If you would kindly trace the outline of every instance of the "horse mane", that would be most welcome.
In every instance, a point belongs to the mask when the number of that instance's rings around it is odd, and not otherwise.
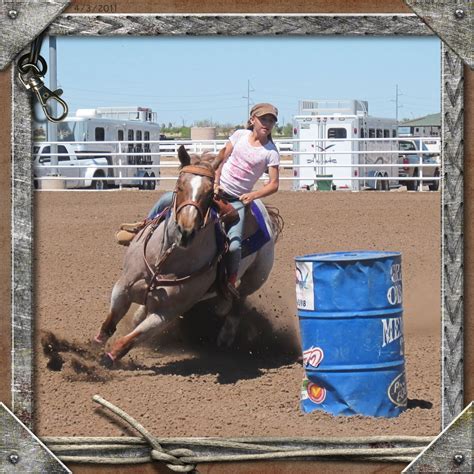
[[[284,220],[279,211],[277,207],[266,204],[264,204],[269,216],[274,236],[275,236],[275,243],[277,242],[284,229]]]

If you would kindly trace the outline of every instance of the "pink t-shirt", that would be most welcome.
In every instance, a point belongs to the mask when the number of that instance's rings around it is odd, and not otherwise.
[[[269,141],[263,146],[254,147],[249,143],[249,139],[252,132],[251,130],[238,130],[233,133],[229,139],[233,146],[233,151],[222,167],[220,179],[220,187],[227,193],[233,196],[239,197],[243,194],[251,192],[255,184],[265,171],[268,166],[278,166],[280,161],[279,153],[273,142]]]

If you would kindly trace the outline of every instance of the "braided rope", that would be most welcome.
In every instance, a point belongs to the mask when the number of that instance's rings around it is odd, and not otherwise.
[[[168,468],[176,472],[190,472],[195,471],[195,464],[188,462],[183,462],[180,458],[187,456],[188,457],[194,457],[194,452],[188,449],[177,449],[166,452],[164,450],[158,441],[139,423],[132,417],[122,410],[98,395],[94,395],[93,400],[110,410],[125,421],[141,434],[152,447],[151,455],[152,459],[164,462]]]
[[[432,437],[402,436],[378,436],[355,438],[232,438],[227,439],[213,438],[154,438],[139,422],[122,410],[98,395],[94,395],[93,400],[110,410],[130,425],[141,434],[142,438],[130,437],[46,437],[42,439],[63,462],[109,464],[138,464],[156,461],[165,463],[170,470],[181,473],[196,472],[196,464],[200,463],[290,459],[340,459],[370,462],[386,462],[409,463],[432,441]],[[213,453],[212,448],[217,448]]]

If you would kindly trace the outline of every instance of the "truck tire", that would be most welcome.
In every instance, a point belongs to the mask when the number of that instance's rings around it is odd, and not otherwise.
[[[432,191],[438,191],[440,182],[438,181],[433,181],[429,186],[429,190]],[[434,175],[434,177],[438,177],[440,176],[440,172],[439,169],[436,169]]]
[[[142,180],[139,185],[139,189],[142,190],[148,190],[149,182],[148,180]],[[148,173],[145,173],[143,176],[143,178],[148,178]]]
[[[96,179],[98,180],[93,180],[91,184],[91,189],[99,190],[103,190],[107,189],[107,181],[104,179],[105,180]],[[94,175],[93,177],[96,178],[105,178],[105,174],[101,171],[97,171]]]
[[[155,190],[156,188],[156,181],[155,179],[148,181],[148,189],[151,190]],[[150,177],[155,178],[155,174],[151,172]]]
[[[407,181],[407,190],[410,191],[414,191],[418,190],[419,185],[419,181],[417,180],[409,180],[411,181]],[[415,169],[413,174],[413,178],[415,178],[419,176],[418,170],[416,169]]]

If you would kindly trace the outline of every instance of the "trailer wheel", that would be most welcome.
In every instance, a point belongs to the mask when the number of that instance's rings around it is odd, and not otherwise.
[[[140,182],[139,187],[140,190],[148,190],[149,181],[145,180],[145,179]],[[145,173],[143,176],[143,178],[148,178],[148,173]]]
[[[375,186],[375,190],[380,191],[382,191],[384,186],[384,181],[380,179],[376,179],[378,178],[383,177],[380,175],[375,175],[376,178]]]
[[[440,182],[438,181],[433,181],[432,184],[429,185],[429,190],[432,191],[438,191]],[[440,172],[439,169],[436,169],[434,175],[434,177],[438,177],[440,176]]]
[[[96,179],[98,180],[93,180],[90,187],[92,189],[99,190],[103,190],[107,189],[107,181],[104,179],[105,180]],[[93,177],[95,178],[105,178],[105,174],[101,171],[99,171],[95,173]]]
[[[155,190],[156,188],[156,180],[154,179],[149,181],[148,182],[148,189],[151,190]],[[150,177],[155,178],[155,174],[151,172]]]

